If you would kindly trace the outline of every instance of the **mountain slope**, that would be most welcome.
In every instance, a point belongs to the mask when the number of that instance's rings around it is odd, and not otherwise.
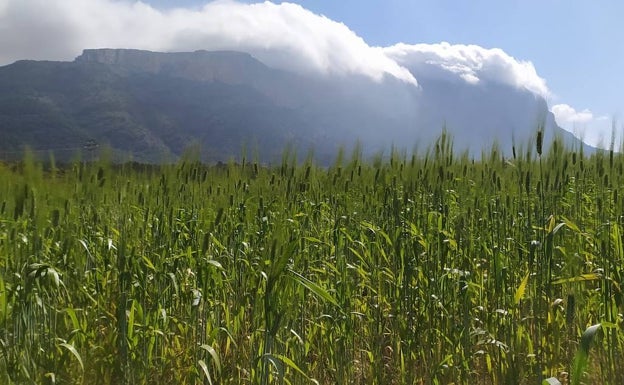
[[[57,157],[71,156],[65,149],[77,150],[90,138],[125,153],[131,153],[136,160],[157,161],[178,155],[191,144],[200,143],[207,158],[224,159],[240,153],[242,144],[271,148],[280,153],[284,142],[295,140],[291,127],[306,127],[296,116],[248,86],[227,84],[219,81],[200,82],[159,74],[144,73],[121,73],[118,67],[92,62],[59,63],[23,61],[0,69],[0,89],[7,91],[0,94],[0,151],[11,152],[26,144],[36,150],[64,149],[57,152]]]
[[[265,161],[277,161],[285,145],[292,145],[302,154],[313,148],[318,159],[328,162],[341,144],[348,147],[359,141],[367,153],[386,150],[391,146],[408,149],[418,143],[426,145],[438,136],[444,127],[454,138],[457,150],[469,149],[475,155],[496,141],[505,152],[510,153],[513,140],[524,144],[533,136],[539,123],[547,126],[547,138],[558,133],[570,143],[577,141],[557,126],[543,99],[529,92],[498,84],[473,84],[436,77],[429,77],[415,68],[411,70],[419,82],[420,88],[389,77],[380,83],[359,76],[306,76],[268,67],[248,54],[236,52],[159,53],[134,50],[100,49],[86,51],[73,62],[48,62],[22,61],[0,68],[0,157],[19,156],[20,148],[25,145],[43,153],[52,150],[59,159],[68,159],[89,140],[108,145],[114,150],[141,161],[159,161],[175,158],[191,145],[198,144],[205,160],[226,160],[239,154],[244,145]]]

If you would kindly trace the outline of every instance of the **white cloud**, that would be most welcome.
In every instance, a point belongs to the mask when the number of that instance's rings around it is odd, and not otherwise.
[[[431,71],[437,71],[437,76],[455,75],[468,83],[475,84],[481,81],[487,81],[507,84],[519,88],[523,88],[547,98],[550,94],[545,80],[538,75],[533,64],[527,61],[519,61],[498,48],[488,49],[475,45],[454,45],[444,42],[437,44],[420,44],[410,45],[402,43],[384,49],[385,53],[400,64],[409,68],[416,68],[417,72],[427,71],[428,75],[432,75]]]
[[[612,139],[618,148],[622,138],[622,128],[618,126],[614,119],[604,115],[595,117],[591,110],[586,109],[578,111],[571,106],[566,104],[558,104],[551,107],[553,113],[558,124],[564,129],[572,133],[586,143],[596,147],[609,149]],[[615,138],[611,137],[615,134]]]
[[[0,65],[23,59],[72,60],[85,48],[133,48],[160,51],[191,51],[200,49],[213,50],[227,49],[248,52],[269,66],[303,72],[314,72],[324,74],[357,74],[380,80],[385,76],[392,76],[410,83],[417,84],[415,77],[409,70],[418,67],[421,74],[423,68],[447,79],[457,78],[471,84],[489,81],[526,89],[545,97],[550,95],[545,80],[538,76],[532,63],[515,59],[500,49],[487,49],[474,45],[452,45],[448,43],[407,45],[402,43],[386,48],[369,46],[365,41],[345,25],[291,3],[276,4],[271,2],[249,4],[226,0],[213,1],[201,7],[161,10],[139,1],[121,0],[0,0]]]
[[[577,111],[572,107],[566,104],[558,104],[551,107],[551,110],[555,116],[557,123],[561,125],[576,124],[582,124],[590,122],[594,119],[593,113],[589,110],[585,109],[581,111]]]

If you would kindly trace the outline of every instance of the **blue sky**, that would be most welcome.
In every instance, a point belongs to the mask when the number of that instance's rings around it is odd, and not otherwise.
[[[448,65],[468,66],[469,76],[489,76],[494,65],[494,75],[512,83],[526,80],[539,90],[542,78],[546,81],[548,102],[563,127],[571,130],[576,126],[595,138],[609,135],[612,119],[624,121],[624,77],[619,73],[624,66],[624,52],[620,36],[624,36],[621,21],[624,17],[624,0],[591,1],[587,0],[453,0],[292,0],[311,12],[287,6],[277,7],[239,5],[258,3],[250,0],[222,1],[225,5],[206,7],[208,0],[116,0],[0,0],[0,65],[24,58],[35,59],[68,60],[78,55],[83,48],[120,47],[159,50],[240,49],[263,55],[266,62],[283,56],[284,50],[295,54],[288,65],[299,68],[310,64],[320,71],[358,72],[375,77],[384,72],[401,78],[397,57],[387,58],[370,46],[389,47],[401,42],[411,44],[448,42],[452,44],[473,44],[487,49],[500,48],[505,53],[462,47],[420,47],[420,56],[433,55]],[[531,61],[537,73],[522,66],[522,61]],[[489,74],[477,69],[484,63],[488,65]]]

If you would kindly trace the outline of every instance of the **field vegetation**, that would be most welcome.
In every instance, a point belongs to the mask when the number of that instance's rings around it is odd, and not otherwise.
[[[624,156],[609,150],[588,155],[554,141],[543,154],[540,145],[514,149],[514,156],[506,157],[495,147],[476,160],[454,153],[449,139],[443,135],[431,149],[410,156],[399,152],[364,160],[359,151],[339,156],[332,165],[324,168],[286,153],[281,164],[269,166],[247,160],[216,166],[203,165],[191,153],[175,164],[153,166],[131,163],[115,165],[105,159],[59,167],[26,157],[18,164],[0,164],[0,384],[460,384],[623,383],[624,237]]]

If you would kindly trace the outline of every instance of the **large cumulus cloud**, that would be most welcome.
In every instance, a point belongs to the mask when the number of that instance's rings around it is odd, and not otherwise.
[[[519,88],[524,88],[544,97],[548,97],[550,93],[545,80],[538,75],[535,68],[531,62],[517,60],[499,48],[488,49],[475,45],[452,45],[445,42],[437,44],[420,44],[410,45],[401,43],[384,49],[385,53],[403,66],[419,69],[430,73],[434,70],[438,70],[438,76],[445,76],[454,75],[471,84],[476,84],[482,81],[488,81],[506,84]]]
[[[360,74],[379,80],[388,75],[415,84],[415,79],[408,71],[386,56],[380,48],[371,47],[345,25],[311,12],[296,4],[267,2],[254,4],[245,4],[232,1],[215,1],[196,9],[179,8],[162,11],[141,2],[102,0],[0,0],[0,63],[6,64],[18,59],[69,59],[75,57],[85,48],[134,48],[161,51],[214,50],[223,49],[238,50],[250,53],[270,66],[306,72],[315,71],[325,74]]]
[[[363,39],[345,25],[291,3],[276,4],[269,2],[248,4],[225,0],[211,2],[201,7],[160,10],[139,1],[119,0],[0,0],[0,64],[6,64],[19,59],[71,60],[85,48],[134,48],[161,51],[175,51],[231,49],[248,52],[269,66],[303,72],[314,72],[322,74],[356,74],[379,80],[389,76],[417,85],[417,81],[409,69],[424,64],[452,77],[457,77],[469,83],[478,83],[484,80],[498,82],[529,90],[544,97],[550,94],[545,81],[539,77],[531,63],[517,60],[499,49],[486,49],[475,45],[427,44],[399,44],[387,48],[369,46]]]

